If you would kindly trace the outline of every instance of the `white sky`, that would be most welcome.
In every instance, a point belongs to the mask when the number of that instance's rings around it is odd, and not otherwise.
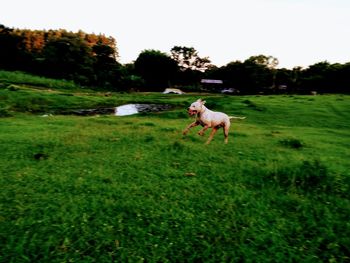
[[[343,63],[350,62],[350,0],[344,0],[100,0],[96,1],[88,0],[3,0],[0,6],[0,24],[13,28],[28,29],[57,29],[61,28],[76,32],[80,29],[87,33],[101,33],[116,38],[121,63],[131,62],[137,58],[141,51],[148,49],[156,49],[170,54],[170,49],[176,45],[193,47],[198,51],[200,56],[208,56],[214,65],[221,66],[236,60],[243,61],[249,57],[261,54],[278,58],[280,67],[292,68],[297,65],[305,67],[323,61],[327,61],[331,63]]]

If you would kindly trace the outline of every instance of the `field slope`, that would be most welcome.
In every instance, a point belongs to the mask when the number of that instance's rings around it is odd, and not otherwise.
[[[0,145],[1,149],[0,170],[0,262],[271,262],[350,262],[350,256],[350,161],[350,97],[345,95],[297,96],[228,96],[201,94],[179,96],[150,93],[125,94],[113,93],[95,93],[79,89],[70,90],[34,84],[10,83],[10,79],[0,84]],[[207,136],[199,137],[194,128],[186,138],[180,131],[193,120],[185,114],[185,108],[200,96],[206,100],[209,108],[238,116],[247,116],[246,120],[233,122],[228,144],[224,146],[222,132],[218,132],[210,145],[204,145]],[[118,106],[130,102],[165,103],[173,105],[172,111],[120,117],[107,115],[85,117],[59,114],[66,109]]]

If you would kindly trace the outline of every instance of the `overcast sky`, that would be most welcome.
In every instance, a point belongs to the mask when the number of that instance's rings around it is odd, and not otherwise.
[[[291,68],[298,66],[306,67],[321,61],[327,61],[331,63],[343,63],[350,62],[350,0],[163,0],[58,0],[13,0],[2,1],[0,9],[0,24],[13,28],[28,29],[66,29],[74,32],[81,30],[87,33],[103,34],[114,37],[117,41],[121,63],[128,63],[136,59],[142,50],[149,49],[156,49],[170,54],[170,49],[176,45],[193,47],[198,51],[200,56],[208,56],[214,65],[221,66],[236,60],[243,61],[251,56],[261,54],[276,57],[279,61],[279,67]]]

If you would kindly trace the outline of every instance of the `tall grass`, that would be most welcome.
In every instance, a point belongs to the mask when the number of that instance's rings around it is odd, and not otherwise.
[[[350,253],[349,196],[350,176],[349,151],[349,96],[319,96],[310,101],[310,97],[264,97],[258,96],[240,97],[206,96],[207,104],[215,110],[223,110],[231,115],[245,115],[247,120],[233,122],[228,144],[224,146],[222,133],[217,133],[210,145],[203,145],[206,140],[194,131],[184,138],[180,132],[192,120],[184,114],[184,107],[200,95],[164,97],[160,94],[125,95],[113,94],[111,98],[118,102],[131,100],[160,102],[165,101],[178,107],[174,111],[122,117],[106,116],[83,117],[54,115],[49,117],[12,111],[12,117],[2,117],[0,124],[0,141],[2,157],[0,161],[0,262],[264,262],[348,262]],[[101,96],[76,94],[65,97],[69,106],[77,95],[86,105],[100,100]],[[61,96],[57,94],[51,97],[53,106]]]
[[[0,70],[0,83],[17,84],[21,84],[32,85],[38,88],[62,89],[74,90],[80,88],[79,86],[74,83],[75,82],[65,80],[51,79],[30,74],[16,71],[17,72],[6,71]]]

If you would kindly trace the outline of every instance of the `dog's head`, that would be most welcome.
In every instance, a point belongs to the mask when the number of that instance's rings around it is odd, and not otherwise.
[[[188,109],[188,114],[191,116],[195,115],[199,113],[203,110],[203,107],[205,103],[206,102],[200,99],[199,98],[196,102],[192,103]]]

